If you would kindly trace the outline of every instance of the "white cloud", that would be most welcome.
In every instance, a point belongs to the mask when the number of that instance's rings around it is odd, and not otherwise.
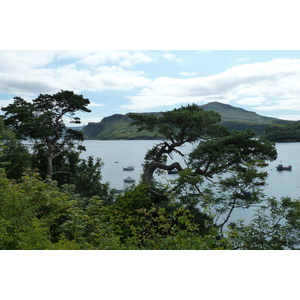
[[[227,103],[235,101],[239,101],[238,103],[257,105],[262,104],[263,99],[272,99],[284,101],[280,107],[274,107],[275,110],[281,107],[287,107],[287,102],[283,100],[290,98],[296,100],[293,103],[294,107],[300,107],[300,102],[298,98],[300,94],[300,59],[277,59],[272,61],[250,64],[246,64],[237,66],[215,75],[204,77],[177,79],[166,77],[157,78],[146,88],[136,95],[129,98],[131,103],[124,106],[125,108],[136,109],[140,110],[162,106],[178,104],[184,104],[193,102],[198,103],[213,101],[221,101]],[[265,105],[262,109],[267,109],[269,102],[265,101]]]
[[[96,66],[103,65],[107,63],[111,63],[118,64],[124,67],[128,67],[129,68],[136,64],[143,63],[149,63],[153,61],[152,57],[143,52],[137,51],[97,51],[84,56],[80,61],[81,64],[92,66]]]
[[[192,77],[197,75],[197,72],[181,72],[180,75],[188,77]]]
[[[300,120],[300,114],[298,115],[281,115],[277,117],[282,120],[298,121]]]
[[[245,98],[244,98],[235,102],[239,103],[237,104],[244,105],[256,105],[267,104],[271,102],[269,101],[264,97],[247,97]]]
[[[91,91],[120,90],[128,91],[140,87],[146,87],[151,81],[140,71],[133,71],[123,66],[129,66],[141,62],[150,62],[151,58],[141,52],[119,51],[106,51],[90,53],[85,51],[0,51],[0,93],[8,94],[32,96],[41,93],[54,93],[62,89],[69,89],[78,92],[85,90]],[[105,66],[101,64],[108,61],[118,63],[118,65]],[[49,63],[54,63],[54,66],[50,67]],[[92,63],[93,67],[89,67]]]
[[[11,73],[14,72],[21,72],[25,71],[29,69],[33,69],[38,68],[42,66],[45,66],[54,60],[56,55],[54,51],[6,51],[0,50],[0,73],[5,72]]]
[[[175,56],[177,55],[175,55],[171,53],[167,53],[163,55],[164,58],[170,61],[172,61],[180,63],[183,61]]]
[[[275,101],[275,104],[269,105],[262,105],[254,108],[257,110],[273,110],[271,111],[280,110],[289,110],[300,111],[300,95],[299,98],[293,99],[289,99],[279,100]]]
[[[93,107],[100,107],[107,106],[105,104],[95,103],[97,102],[90,101],[90,105],[89,103],[88,108]]]
[[[128,102],[121,107],[132,110],[141,110],[165,106],[180,105],[191,103],[206,103],[212,101],[257,106],[257,110],[273,110],[278,109],[285,110],[289,109],[300,110],[300,59],[278,59],[266,62],[239,65],[218,74],[204,77],[188,77],[197,76],[196,72],[184,72],[180,74],[187,78],[160,77],[150,80],[144,72],[132,67],[140,63],[150,63],[159,56],[172,61],[180,61],[175,54],[167,52],[160,54],[144,51],[0,51],[0,93],[32,98],[41,93],[55,93],[62,89],[70,89],[77,93],[88,91],[99,92],[112,90],[119,91],[132,91],[140,89],[135,95],[127,97]],[[272,98],[272,103],[267,100]]]
[[[5,107],[12,103],[13,103],[13,99],[9,99],[11,100],[0,100],[0,109],[3,107]],[[2,111],[0,111],[0,113],[1,115]]]

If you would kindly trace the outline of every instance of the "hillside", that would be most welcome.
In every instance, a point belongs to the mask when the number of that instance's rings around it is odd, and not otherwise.
[[[131,119],[126,115],[116,114],[102,119],[102,121],[98,123],[90,123],[82,129],[86,139],[110,140],[125,139],[129,140],[132,139],[152,139],[161,138],[155,136],[155,133],[150,133],[146,131],[138,132],[136,126],[131,125]],[[268,117],[261,116],[256,113],[239,108],[217,102],[212,102],[202,106],[203,110],[213,110],[217,112],[221,115],[222,121],[221,123],[233,130],[243,130],[247,128],[254,129],[258,135],[263,135],[267,125],[288,124],[292,122]],[[147,114],[161,114],[156,112]]]
[[[265,135],[266,139],[267,139],[272,142],[299,142],[300,140],[300,121],[298,121],[288,124],[279,125],[277,124],[273,124],[267,128],[266,127]]]
[[[212,102],[201,106],[205,110],[213,110],[217,112],[221,115],[222,119],[222,122],[239,122],[260,123],[264,124],[281,123],[286,123],[290,121],[279,120],[279,119],[269,117],[261,116],[254,112],[248,111],[244,109],[236,107],[230,105],[217,102]]]
[[[257,135],[263,135],[267,126],[269,125],[286,124],[293,123],[290,121],[282,120],[275,118],[267,117],[259,115],[257,113],[245,110],[245,109],[234,107],[230,105],[217,102],[212,102],[202,106],[203,109],[208,110],[213,110],[217,112],[221,115],[222,120],[222,124],[228,127],[232,130],[244,130],[248,128],[254,129]]]
[[[137,127],[132,125],[131,124],[131,119],[126,115],[116,114],[109,117],[104,118],[98,123],[90,123],[85,127],[83,128],[83,132],[86,139],[109,140],[113,140],[124,139],[129,140],[138,139],[142,140],[143,139],[155,139],[155,133],[150,133],[146,131],[137,132]]]

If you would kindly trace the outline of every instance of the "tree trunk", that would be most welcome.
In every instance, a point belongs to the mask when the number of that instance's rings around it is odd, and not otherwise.
[[[157,168],[165,170],[172,170],[176,168],[179,171],[183,170],[182,169],[181,165],[177,162],[174,163],[170,165],[166,165],[161,163],[155,162],[151,162],[147,167],[144,173],[144,177],[145,183],[149,186],[151,186],[154,172]]]
[[[53,173],[53,155],[51,154],[50,153],[47,157],[47,169],[46,174],[51,180]]]
[[[48,137],[47,139],[46,137],[47,148],[48,146],[47,164],[46,176],[51,180],[52,179],[53,171],[53,161],[55,150],[54,143],[55,145],[55,139],[52,139]]]

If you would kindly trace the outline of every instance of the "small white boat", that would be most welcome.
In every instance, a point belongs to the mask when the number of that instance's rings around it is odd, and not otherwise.
[[[123,167],[123,171],[133,171],[134,170],[134,166],[126,166],[128,167]]]
[[[130,183],[135,182],[135,178],[134,180],[132,177],[128,177],[124,179],[124,182]]]

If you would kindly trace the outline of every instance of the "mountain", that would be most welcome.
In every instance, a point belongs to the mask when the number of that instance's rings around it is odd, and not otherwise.
[[[139,140],[148,139],[155,139],[155,133],[151,133],[146,131],[137,132],[138,128],[135,126],[131,125],[132,120],[126,115],[118,114],[111,115],[113,116],[103,118],[100,123],[90,123],[86,126],[82,130],[86,139],[107,140],[114,140],[123,139],[128,140],[141,139]],[[157,114],[156,112],[152,114]]]
[[[262,116],[257,114],[257,113],[245,110],[245,109],[234,107],[230,105],[217,102],[212,102],[202,106],[203,110],[213,110],[217,112],[221,115],[222,121],[221,123],[226,126],[232,130],[244,130],[248,128],[255,130],[257,135],[264,135],[265,129],[268,125],[287,124],[294,123],[291,121],[283,120],[275,118]]]
[[[131,125],[131,120],[126,113],[125,115],[119,114],[115,114],[104,118],[99,123],[89,123],[82,130],[86,139],[111,140],[124,139],[128,140],[137,139],[159,139],[159,136],[155,136],[155,132],[151,133],[147,131],[136,132],[138,127]],[[254,129],[258,135],[263,135],[267,125],[288,124],[293,122],[279,119],[261,116],[254,112],[248,111],[241,108],[234,107],[230,105],[217,102],[212,102],[202,106],[203,110],[213,110],[217,112],[221,115],[222,121],[221,123],[233,130],[243,130],[247,128]],[[149,114],[154,114],[160,116],[159,112],[148,113]]]

